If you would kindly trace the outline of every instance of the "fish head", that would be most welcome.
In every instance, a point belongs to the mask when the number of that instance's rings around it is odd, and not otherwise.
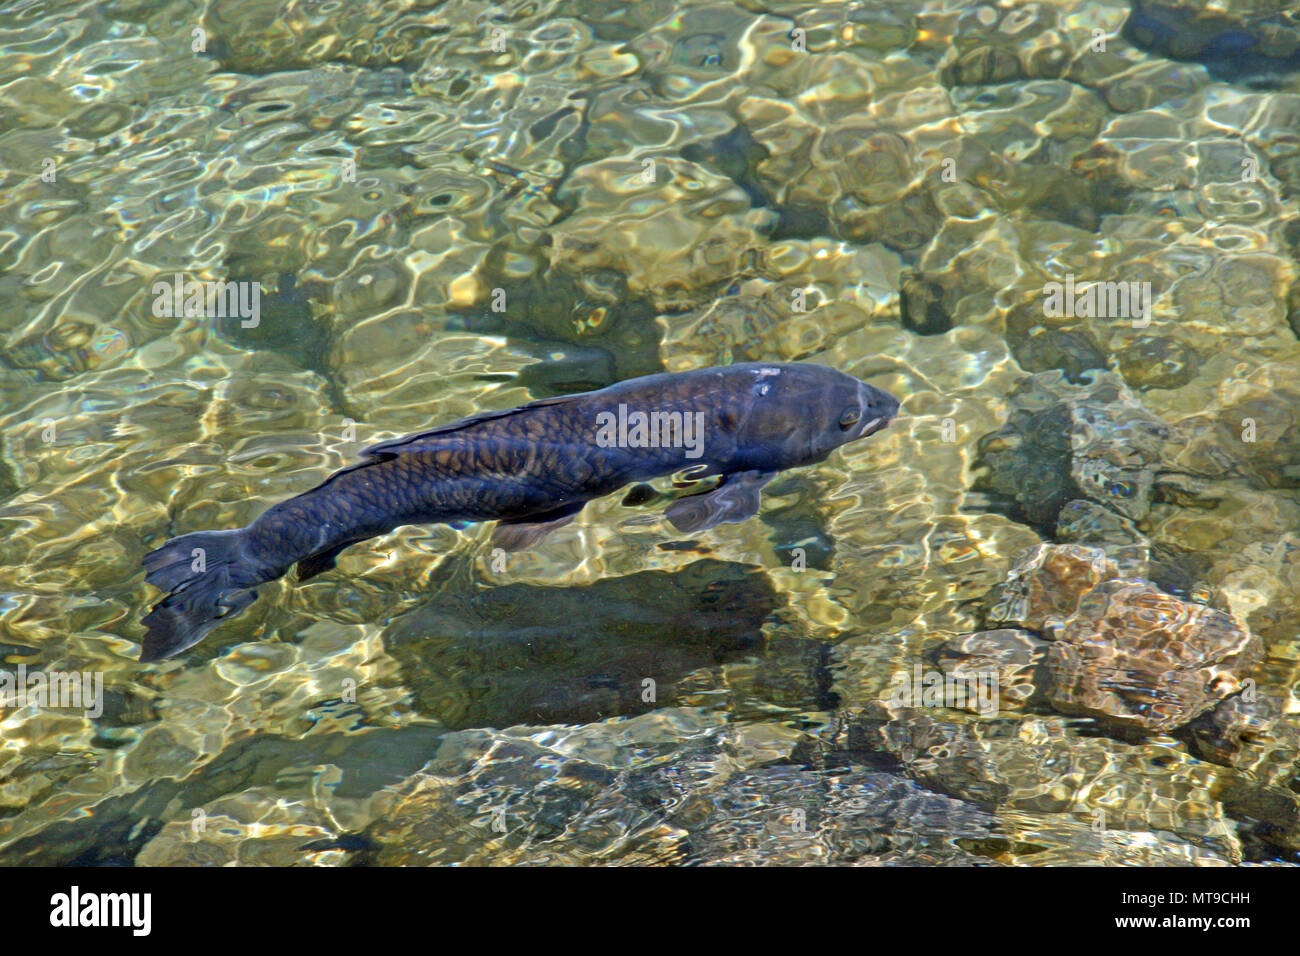
[[[869,436],[888,426],[897,415],[901,403],[897,398],[881,389],[856,379],[859,407],[861,411],[861,418],[853,427],[850,441]],[[842,431],[844,419],[838,421]]]
[[[782,468],[821,460],[837,447],[873,434],[886,427],[896,417],[900,402],[890,394],[857,378],[823,366],[799,363],[771,364],[756,363],[752,368],[754,380],[750,390],[753,403],[740,438],[762,448],[765,455]]]

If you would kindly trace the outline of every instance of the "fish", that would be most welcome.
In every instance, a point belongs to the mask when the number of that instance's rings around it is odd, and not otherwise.
[[[758,514],[761,490],[778,472],[823,461],[835,448],[878,432],[894,421],[900,402],[888,393],[840,371],[816,364],[759,362],[637,377],[597,390],[538,400],[504,411],[491,411],[364,448],[360,462],[335,472],[311,490],[275,504],[244,528],[192,532],[175,537],[143,556],[146,581],[166,594],[145,616],[140,662],[161,661],[198,644],[219,624],[255,602],[258,586],[284,577],[295,564],[297,581],[305,582],[333,568],[346,548],[407,525],[496,521],[491,544],[510,552],[531,548],[556,529],[572,521],[588,502],[632,484],[672,475],[697,483],[716,476],[719,480],[705,491],[677,497],[666,506],[665,517],[679,532],[694,533]]]

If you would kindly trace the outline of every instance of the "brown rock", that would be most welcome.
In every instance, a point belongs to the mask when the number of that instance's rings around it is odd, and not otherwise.
[[[1118,570],[1102,549],[1082,546],[1042,544],[1029,552],[1012,571],[1007,582],[996,593],[994,604],[987,617],[990,624],[1018,625],[1037,631],[1049,631],[1059,627],[1078,610],[1080,599],[1097,585],[1118,575]]]
[[[1241,688],[1239,675],[1259,664],[1262,654],[1261,643],[1227,613],[1163,593],[1144,581],[1108,580],[1086,595],[1078,611],[1059,632],[1044,661],[1050,680],[1049,701],[1062,712],[1092,715],[1153,731],[1166,731],[1185,724]]]
[[[1262,643],[1228,613],[1167,594],[1141,578],[1124,578],[1102,549],[1079,546],[1043,544],[1031,550],[994,594],[993,605],[986,617],[991,624],[1015,625],[1037,632],[1051,643],[1043,660],[1043,690],[1049,703],[1064,713],[1089,715],[1149,731],[1163,732],[1184,725],[1242,688],[1241,679],[1262,661]]]

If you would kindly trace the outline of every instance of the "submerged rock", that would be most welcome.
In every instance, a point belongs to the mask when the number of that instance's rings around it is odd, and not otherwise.
[[[763,233],[775,223],[772,211],[752,208],[750,198],[735,184],[694,163],[666,156],[639,162],[620,159],[601,160],[576,168],[556,198],[563,202],[582,200],[582,212],[559,221],[551,230],[550,268],[577,281],[591,272],[620,276],[630,296],[650,301],[657,312],[684,311],[710,301],[719,289],[739,275],[764,244]]]
[[[1125,379],[1137,387],[1171,389],[1185,385],[1195,377],[1200,365],[1200,356],[1192,349],[1168,338],[1147,336],[1138,339],[1120,353],[1119,364]]]
[[[1053,850],[1058,861],[1094,861],[1096,835],[1079,844],[1085,830],[1124,843],[1139,834],[1158,834],[1171,853],[1167,863],[1207,853],[1213,859],[1240,861],[1243,849],[1224,799],[1238,806],[1252,799],[1263,805],[1262,787],[1251,790],[1233,771],[1200,762],[1158,742],[1131,744],[1104,737],[1079,737],[1068,733],[1063,719],[1012,715],[989,721],[945,720],[922,708],[890,708],[877,704],[847,716],[826,734],[808,738],[795,750],[794,757],[822,768],[878,763],[880,754],[892,755],[920,785],[986,809],[999,821],[1015,820],[1014,832],[1029,826],[1060,826],[1067,820],[1080,825],[1038,847]],[[1294,813],[1280,806],[1269,814],[1278,830],[1285,830]],[[1219,795],[1236,787],[1242,792],[1226,799]],[[1151,862],[1167,862],[1159,854]]]
[[[1141,578],[1123,579],[1103,550],[1072,545],[1039,545],[1010,573],[1008,582],[994,591],[987,617],[990,624],[1013,624],[1033,631],[1052,642],[1043,658],[1044,693],[1049,704],[1061,712],[1094,716],[1111,723],[1162,733],[1187,723],[1242,687],[1241,681],[1262,660],[1262,643],[1228,613],[1167,594]]]
[[[643,864],[988,864],[973,846],[993,835],[992,815],[966,801],[935,793],[900,775],[864,767],[836,773],[793,765],[783,759],[795,738],[784,739],[773,725],[715,726],[691,710],[667,709],[656,714],[575,728],[521,728],[503,731],[466,730],[445,735],[433,760],[376,802],[376,816],[360,838],[373,848],[371,861],[382,865]]]
[[[900,775],[856,768],[846,773],[827,774],[792,766],[772,766],[732,777],[721,790],[710,795],[709,810],[700,824],[689,829],[693,861],[713,865],[783,865],[851,863],[857,865],[990,865],[992,861],[965,848],[973,842],[991,838],[994,817],[972,804],[927,790]]]
[[[1139,531],[1133,521],[1092,501],[1084,499],[1074,499],[1065,505],[1058,516],[1055,535],[1060,542],[1102,548],[1108,557],[1124,575],[1149,576],[1151,560],[1151,547],[1146,536]]]
[[[1300,25],[1294,17],[1294,4],[1287,0],[1179,0],[1133,0],[1131,14],[1124,28],[1124,34],[1139,46],[1173,59],[1200,62],[1217,78],[1230,80],[1245,76],[1300,69]]]
[[[1293,717],[1283,713],[1288,701],[1276,694],[1255,691],[1229,697],[1187,727],[1187,732],[1195,751],[1205,759],[1248,772],[1263,783],[1289,787],[1294,778],[1297,761],[1300,757],[1300,730]]]
[[[1101,549],[1072,545],[1052,545],[1042,544],[1024,554],[1008,574],[1007,581],[993,591],[991,606],[986,616],[988,623],[1016,625],[1052,635],[1077,613],[1082,597],[1102,582],[1117,577],[1117,569]]]
[[[1012,338],[1013,351],[1019,364],[1028,371],[1061,370],[1072,383],[1079,383],[1086,372],[1096,369],[1104,369],[1107,364],[1106,353],[1091,333],[1085,330],[1040,328],[1023,337],[1017,336]]]
[[[373,862],[385,866],[553,864],[568,865],[603,863],[671,863],[683,857],[685,832],[666,823],[657,812],[619,797],[619,772],[599,761],[574,757],[527,738],[476,730],[446,735],[432,761],[393,790],[362,838],[375,847]]]
[[[137,866],[276,866],[339,865],[347,856],[346,841],[340,842],[339,824],[321,806],[283,799],[282,795],[257,786],[237,794],[220,798],[205,807],[192,809],[190,819],[168,822],[134,859]]]
[[[1003,84],[1012,81],[1060,76],[1070,64],[1071,54],[1058,31],[1058,11],[1053,5],[1044,3],[1008,5],[980,4],[959,16],[952,40],[952,48],[941,70],[941,78],[946,86]]]
[[[1027,377],[1009,396],[1013,409],[1005,426],[979,440],[978,463],[985,469],[975,486],[1008,504],[1010,514],[1050,533],[1067,502],[1085,498],[1129,520],[1140,520],[1150,511],[1157,477],[1174,455],[1177,430],[1145,409],[1117,374],[1097,372],[1088,385],[1070,385],[1058,370]]]
[[[211,52],[227,71],[247,73],[273,72],[318,63],[336,61],[379,70],[415,58],[433,35],[447,32],[447,28],[398,29],[411,7],[429,7],[425,1],[398,5],[364,2],[323,15],[313,6],[274,0],[249,3],[216,0],[208,6],[202,23],[211,37]]]
[[[957,679],[977,679],[983,675],[996,674],[999,710],[1016,709],[1024,705],[1035,693],[1035,670],[1041,663],[1048,644],[1027,631],[1007,628],[972,633],[946,642],[933,652],[931,658],[940,668]],[[976,710],[976,701],[970,701],[965,709]]]
[[[1198,472],[1211,472],[1214,477],[1229,474],[1242,476],[1253,489],[1300,489],[1300,346],[1293,342],[1274,359],[1242,367],[1238,356],[1226,353],[1215,358],[1209,385],[1195,394],[1191,411],[1178,424],[1180,434],[1186,437],[1186,447],[1179,458],[1196,464]],[[1169,400],[1168,419],[1178,412],[1177,402]],[[1293,495],[1276,496],[1282,503],[1291,503]]]
[[[1102,584],[1086,596],[1080,611],[1060,630],[1044,661],[1050,679],[1049,700],[1061,712],[1091,715],[1153,731],[1165,731],[1183,725],[1242,687],[1240,677],[1257,665],[1263,652],[1259,641],[1224,612],[1166,594],[1145,583],[1116,580]]]

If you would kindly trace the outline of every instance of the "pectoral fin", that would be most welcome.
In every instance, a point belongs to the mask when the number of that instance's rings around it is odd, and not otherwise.
[[[346,548],[358,542],[350,540],[338,545],[313,554],[297,562],[296,571],[297,582],[301,583],[311,579],[318,575],[335,567],[336,558]]]
[[[709,492],[680,498],[672,502],[666,510],[666,517],[677,530],[689,533],[704,530],[725,522],[740,522],[754,516],[760,507],[761,488],[774,477],[775,472],[747,471],[726,475],[718,486]]]
[[[499,521],[493,532],[491,539],[491,545],[509,552],[524,550],[531,547],[553,531],[572,521],[585,505],[585,501],[561,507],[552,511],[517,519]]]

